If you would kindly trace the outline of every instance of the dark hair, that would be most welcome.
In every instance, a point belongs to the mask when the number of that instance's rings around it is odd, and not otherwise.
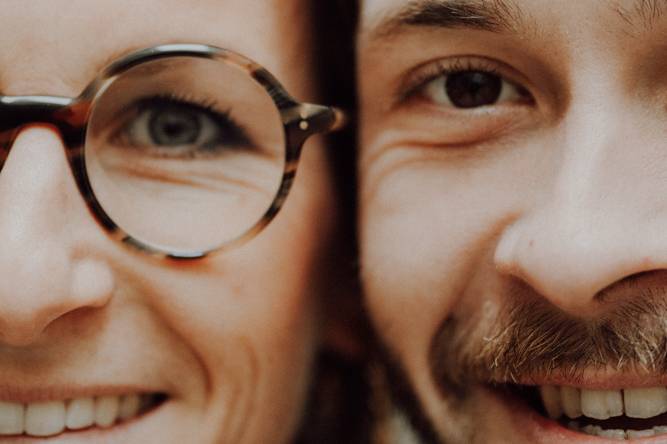
[[[346,130],[330,135],[330,142],[336,148],[330,150],[330,159],[333,166],[336,184],[343,196],[343,205],[349,220],[355,221],[356,207],[356,169],[355,165],[356,155],[356,125],[355,44],[354,46],[358,14],[356,0],[312,0],[314,18],[315,44],[314,61],[316,74],[319,80],[323,103],[340,107],[348,113],[349,119]]]
[[[340,197],[338,235],[343,237],[344,242],[335,242],[333,255],[344,260],[342,270],[335,271],[342,280],[348,281],[335,284],[342,290],[333,293],[336,300],[325,304],[331,315],[339,317],[344,315],[363,342],[368,333],[368,326],[361,305],[358,278],[356,229],[357,178],[356,161],[355,37],[357,22],[357,2],[353,0],[312,0],[310,4],[313,15],[315,73],[319,83],[319,100],[323,103],[341,108],[349,117],[346,129],[328,135],[328,160],[333,172],[334,185]],[[294,444],[364,444],[370,442],[370,415],[368,405],[370,398],[365,372],[366,358],[346,356],[337,350],[324,347],[318,354],[314,376],[314,380],[301,430]]]

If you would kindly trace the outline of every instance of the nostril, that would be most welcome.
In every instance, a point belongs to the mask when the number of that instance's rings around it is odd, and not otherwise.
[[[34,317],[25,315],[22,316],[15,313],[10,313],[11,319],[4,317],[0,319],[0,343],[10,347],[26,347],[37,342],[43,330],[50,322],[38,323]]]
[[[656,269],[637,272],[624,277],[604,288],[595,296],[597,301],[601,302],[610,303],[616,301],[627,301],[632,299],[651,300],[656,297],[663,299],[667,293],[667,270]]]
[[[610,223],[602,227],[594,224],[590,215],[586,218],[564,217],[551,210],[545,210],[518,220],[502,233],[495,250],[494,263],[498,273],[521,280],[554,305],[567,312],[584,316],[596,313],[603,308],[600,303],[608,300],[607,289],[620,281],[626,287],[640,281],[655,280],[655,275],[648,269],[660,268],[661,262],[654,257],[647,257],[647,248],[633,243],[618,231],[619,227]]]
[[[56,319],[79,306],[80,302],[73,299],[71,291],[72,263],[66,247],[63,243],[54,241],[45,241],[34,236],[18,236],[13,241],[4,235],[0,241],[4,247],[0,252],[0,275],[12,277],[8,279],[0,279],[0,341],[13,346],[24,346],[37,340],[46,327]]]
[[[619,280],[615,283],[606,288],[606,289],[616,286],[638,286],[643,284],[652,283],[654,284],[662,282],[663,284],[667,283],[667,273],[663,270],[647,270],[631,274]]]

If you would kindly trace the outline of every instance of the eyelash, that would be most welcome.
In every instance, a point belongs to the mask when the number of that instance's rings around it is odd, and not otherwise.
[[[255,147],[246,131],[240,124],[235,121],[231,114],[230,110],[224,110],[218,109],[218,105],[214,100],[208,99],[199,99],[193,96],[175,93],[153,95],[139,99],[129,105],[123,110],[123,114],[127,114],[131,116],[124,121],[115,132],[114,138],[121,141],[125,135],[121,134],[134,118],[152,107],[167,106],[178,106],[203,113],[220,128],[226,129],[234,139],[237,144],[246,147]],[[214,152],[216,147],[212,147],[209,151]]]
[[[468,71],[479,71],[497,76],[514,85],[523,93],[530,97],[528,90],[518,83],[508,78],[503,73],[500,64],[489,59],[476,57],[462,57],[445,59],[424,65],[408,75],[407,80],[403,82],[399,89],[395,103],[400,104],[409,101],[417,96],[426,85],[440,77],[446,77],[453,74]]]
[[[218,109],[218,104],[213,100],[209,98],[200,100],[195,97],[184,94],[173,93],[169,94],[160,94],[143,98],[132,105],[138,112],[142,112],[154,106],[180,106],[192,110],[204,113],[209,118],[217,124],[230,122],[236,124],[232,118],[229,110],[224,110]]]

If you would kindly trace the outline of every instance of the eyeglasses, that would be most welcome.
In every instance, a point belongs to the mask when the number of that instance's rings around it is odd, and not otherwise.
[[[281,207],[293,182],[303,143],[310,135],[336,129],[342,125],[343,116],[337,109],[295,101],[268,71],[245,57],[228,50],[200,44],[169,44],[138,51],[111,64],[75,98],[43,96],[0,96],[0,160],[3,164],[11,145],[21,126],[34,122],[43,122],[54,126],[60,131],[77,185],[97,221],[116,239],[148,253],[181,259],[197,258],[241,244],[256,235],[273,219]]]

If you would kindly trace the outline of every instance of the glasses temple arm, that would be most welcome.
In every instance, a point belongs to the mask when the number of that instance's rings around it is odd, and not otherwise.
[[[327,132],[332,132],[340,130],[346,127],[349,121],[349,115],[345,111],[340,108],[336,107],[329,107],[333,114],[333,119],[331,122],[330,126],[327,130]]]

